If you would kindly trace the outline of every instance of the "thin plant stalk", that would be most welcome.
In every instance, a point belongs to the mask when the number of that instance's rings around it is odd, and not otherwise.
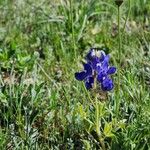
[[[87,94],[88,98],[93,106],[94,106],[94,104],[90,96],[90,95],[87,90],[83,82],[83,87],[86,94]]]
[[[126,17],[125,21],[122,32],[126,31],[125,30],[126,25],[131,11],[131,0],[128,1],[129,5],[128,3],[129,6],[128,13]]]
[[[98,136],[99,140],[99,142],[101,145],[103,150],[106,150],[105,146],[104,141],[101,137],[102,136],[100,130],[100,119],[99,106],[98,99],[98,95],[99,94],[95,93],[95,120],[96,132]],[[96,81],[94,83],[94,90],[98,89],[97,88],[97,86]],[[94,80],[96,80],[96,75],[95,76]]]
[[[118,57],[119,58],[119,65],[121,65],[121,32],[120,32],[120,6],[118,6],[118,50],[119,50]],[[119,69],[119,74],[120,74],[120,69]],[[119,81],[120,81],[120,78],[119,78]],[[119,85],[121,85],[119,84]],[[120,66],[119,67],[120,67]],[[120,75],[119,75],[120,76]],[[120,82],[119,82],[120,83]]]
[[[96,95],[96,99],[95,97],[96,101],[95,111],[96,123],[96,131],[98,135],[99,137],[100,135],[100,130],[99,117],[100,117],[99,114],[99,108],[97,98],[97,93]]]
[[[120,101],[120,97],[121,99],[120,94],[120,83],[121,69],[121,40],[120,25],[120,6],[118,6],[118,62],[119,60],[118,69],[118,90],[117,95],[118,93],[116,101],[116,115],[118,116]]]
[[[94,106],[95,106],[95,125],[96,131],[99,141],[100,144],[102,148],[102,150],[106,150],[104,141],[102,137],[101,138],[102,135],[100,131],[100,118],[99,107],[98,98],[98,94],[94,92],[94,95],[95,93],[95,104],[93,102],[90,95],[89,94],[84,84],[83,83],[84,89],[86,92],[89,99],[93,105]],[[95,81],[93,86],[93,90],[95,91],[97,89],[96,78],[96,74],[94,79]]]
[[[100,129],[100,125],[99,118],[100,120],[99,109],[99,104],[97,98],[97,93],[95,99],[96,100],[95,111],[96,125],[96,132],[98,136],[100,144],[101,144],[102,148],[102,150],[106,150],[104,141],[101,137]]]
[[[73,16],[73,0],[70,0],[70,9],[71,15],[70,13],[71,17],[70,15],[71,20],[71,24],[72,36],[72,41],[73,45],[74,55],[75,61],[77,56],[76,54],[76,50],[75,37],[74,27]]]

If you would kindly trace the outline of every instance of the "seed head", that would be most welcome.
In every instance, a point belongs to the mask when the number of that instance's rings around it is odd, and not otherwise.
[[[123,2],[123,0],[115,0],[115,3],[119,8]]]

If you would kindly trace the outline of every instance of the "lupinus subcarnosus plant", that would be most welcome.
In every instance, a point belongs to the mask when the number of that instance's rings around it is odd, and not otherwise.
[[[86,89],[92,92],[93,95],[94,93],[95,99],[95,105],[92,101],[92,103],[95,107],[95,127],[97,135],[99,138],[100,145],[101,145],[103,150],[107,149],[105,148],[104,137],[103,139],[102,134],[100,131],[100,121],[99,104],[100,104],[97,99],[97,94],[100,92],[99,89],[104,92],[110,91],[114,88],[114,84],[113,81],[110,76],[116,72],[116,67],[112,66],[109,66],[109,64],[110,54],[106,55],[104,51],[97,50],[93,48],[92,48],[86,56],[86,63],[83,63],[84,70],[80,72],[75,73],[75,78],[80,81],[84,81]],[[90,90],[93,89],[94,87],[94,90]]]

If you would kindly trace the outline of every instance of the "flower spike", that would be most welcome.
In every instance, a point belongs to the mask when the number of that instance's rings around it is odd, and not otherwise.
[[[98,51],[96,49],[92,48],[91,49],[87,55],[86,54],[86,59],[87,63],[83,64],[84,68],[84,70],[80,72],[75,73],[75,78],[80,81],[84,81],[85,83],[85,85],[88,90],[92,88],[93,88],[94,82],[95,81],[101,85],[101,89],[104,91],[109,91],[113,89],[114,85],[112,79],[110,79],[110,75],[114,74],[116,71],[117,70],[116,67],[112,66],[109,66],[109,63],[110,55],[106,55],[104,51]],[[100,56],[98,56],[98,52],[99,52]]]

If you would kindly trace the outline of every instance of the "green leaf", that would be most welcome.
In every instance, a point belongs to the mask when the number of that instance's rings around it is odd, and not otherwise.
[[[105,124],[104,131],[104,135],[107,137],[111,137],[115,136],[112,132],[112,123],[111,122],[109,123],[106,122]]]
[[[5,95],[4,94],[0,92],[0,102],[3,104],[8,106],[8,102]]]

